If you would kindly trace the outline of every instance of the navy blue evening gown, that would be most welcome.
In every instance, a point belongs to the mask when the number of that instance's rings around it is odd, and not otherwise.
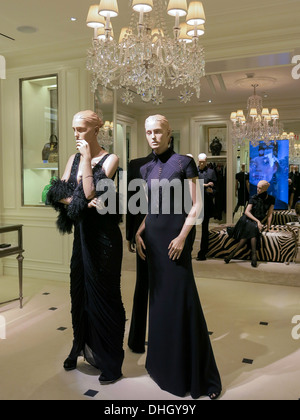
[[[171,261],[168,255],[168,247],[171,241],[179,235],[187,215],[183,210],[179,215],[175,209],[175,193],[171,188],[171,197],[170,214],[163,214],[162,207],[163,201],[163,194],[160,188],[158,208],[151,213],[151,181],[156,179],[179,180],[183,185],[184,179],[198,177],[196,164],[190,157],[177,154],[170,150],[157,156],[155,160],[144,165],[141,169],[141,175],[148,184],[149,204],[148,214],[146,218],[145,235],[146,254],[149,270],[150,287],[148,349],[146,363],[146,367],[153,380],[164,390],[183,398],[189,392],[194,399],[213,393],[221,393],[221,380],[216,364],[207,328],[193,274],[191,253],[193,242],[194,226],[186,240],[185,246],[179,260]]]

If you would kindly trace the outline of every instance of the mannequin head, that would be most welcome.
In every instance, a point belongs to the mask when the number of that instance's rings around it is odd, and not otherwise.
[[[257,187],[257,193],[260,194],[261,194],[267,191],[270,185],[267,181],[263,180],[262,180],[258,182]]]
[[[204,153],[200,153],[198,156],[199,169],[200,168],[202,170],[206,167],[207,161],[207,155]]]
[[[170,145],[171,129],[168,120],[163,116],[158,114],[156,115],[150,116],[146,119],[145,124],[146,136],[148,143],[151,148],[156,154],[160,154],[166,151]]]
[[[75,114],[73,118],[72,127],[74,131],[75,139],[78,140],[85,140],[89,143],[94,142],[92,141],[97,141],[97,137],[99,130],[103,125],[103,121],[100,119],[96,113],[90,110],[84,110],[86,111],[81,111]]]

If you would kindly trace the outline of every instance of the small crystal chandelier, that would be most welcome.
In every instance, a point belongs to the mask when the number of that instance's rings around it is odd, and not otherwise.
[[[105,148],[106,148],[113,144],[113,122],[107,121],[105,121],[104,125],[99,129],[99,133],[97,139],[99,144]]]
[[[181,102],[188,103],[195,91],[198,99],[200,95],[200,80],[205,74],[205,67],[204,50],[199,41],[199,37],[204,34],[205,12],[201,1],[192,1],[187,9],[187,0],[128,0],[132,11],[129,27],[123,28],[118,41],[114,40],[111,18],[118,16],[118,5],[117,0],[101,0],[99,5],[94,5],[90,7],[87,19],[87,26],[94,28],[94,35],[92,48],[88,52],[87,68],[92,72],[92,91],[96,90],[98,85],[117,89],[125,88],[125,92],[122,96],[122,101],[127,104],[133,102],[134,97],[133,93],[137,93],[143,101],[159,104],[163,102],[162,88],[171,89],[181,87],[179,98]],[[167,25],[164,17],[168,14],[175,17],[175,23],[172,36],[168,36]],[[179,23],[179,18],[186,15],[186,22]]]
[[[300,155],[300,143],[297,143],[300,137],[293,132],[287,133],[288,132],[283,132],[281,136],[282,139],[288,139],[289,141],[289,155],[290,159],[298,158]]]
[[[256,89],[259,84],[253,84],[254,94],[248,98],[247,109],[247,118],[241,109],[236,112],[232,112],[230,118],[232,122],[231,132],[233,144],[241,145],[248,140],[252,145],[256,147],[260,141],[264,141],[268,146],[273,141],[281,139],[281,133],[282,131],[279,122],[279,114],[277,109],[273,108],[270,113],[268,108],[263,108],[262,97],[256,94]]]

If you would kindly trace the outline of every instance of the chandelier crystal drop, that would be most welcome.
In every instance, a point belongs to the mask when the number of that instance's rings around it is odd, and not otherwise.
[[[88,14],[87,25],[94,28],[94,36],[92,46],[88,51],[87,69],[92,73],[92,91],[96,90],[99,84],[107,88],[112,88],[116,89],[125,88],[122,98],[123,103],[128,104],[134,100],[134,93],[138,94],[144,102],[152,102],[158,104],[163,103],[163,93],[162,88],[169,89],[181,88],[179,98],[181,102],[188,102],[194,93],[200,98],[200,82],[205,73],[205,64],[204,51],[199,39],[204,32],[205,15],[202,2],[192,1],[187,9],[187,0],[128,0],[129,5],[132,9],[130,22],[127,28],[123,28],[118,40],[114,39],[111,21],[118,13],[118,0],[101,0],[99,6],[95,5],[91,6]],[[169,24],[166,18],[170,16],[176,19],[172,29],[168,31]],[[181,16],[186,17],[186,22],[179,23]]]
[[[253,84],[254,94],[248,98],[247,107],[247,116],[245,117],[243,110],[239,110],[236,112],[232,112],[230,118],[232,122],[231,132],[233,144],[240,145],[244,144],[245,142],[249,142],[256,147],[260,141],[264,141],[268,146],[273,141],[281,139],[282,128],[279,122],[279,115],[278,110],[274,107],[270,113],[268,108],[263,108],[262,97],[256,94],[256,89],[259,84]]]

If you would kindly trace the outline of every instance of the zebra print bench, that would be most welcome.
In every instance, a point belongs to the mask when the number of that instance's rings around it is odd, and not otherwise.
[[[296,260],[298,248],[298,241],[299,231],[298,227],[273,225],[271,228],[272,232],[263,231],[261,237],[261,246],[257,254],[258,261],[279,262],[289,263]],[[236,247],[237,243],[234,239],[229,237],[227,233],[227,226],[220,226],[209,231],[209,249],[206,256],[209,258],[220,258],[224,259]],[[236,259],[249,259],[251,252],[246,244],[234,257]]]
[[[298,220],[295,211],[287,210],[275,210],[274,212],[273,210],[273,215],[271,225],[281,225],[279,226],[285,225],[290,222],[297,222]]]

